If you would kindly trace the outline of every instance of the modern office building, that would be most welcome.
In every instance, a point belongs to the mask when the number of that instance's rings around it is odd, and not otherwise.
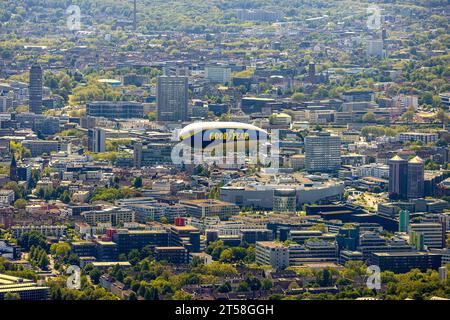
[[[342,99],[346,102],[364,102],[373,101],[374,99],[375,94],[373,90],[350,90],[343,92],[341,95]]]
[[[305,155],[303,154],[295,154],[289,157],[289,163],[291,168],[296,171],[299,170],[304,169],[305,167]]]
[[[68,145],[60,141],[54,140],[24,140],[22,143],[23,147],[24,147],[30,150],[31,156],[34,157],[40,156],[44,154],[50,155],[52,153],[62,151],[67,149]]]
[[[167,261],[168,263],[177,264],[187,264],[189,261],[189,255],[187,249],[182,246],[178,246],[174,247],[155,247],[155,257],[157,261]]]
[[[271,98],[260,97],[246,96],[241,99],[241,109],[245,114],[258,113],[262,113],[270,115],[272,112],[272,105],[276,103],[276,100]]]
[[[338,257],[337,252],[337,247],[334,241],[330,242],[322,240],[309,240],[304,245],[294,244],[285,245],[284,243],[271,241],[256,242],[255,253],[255,261],[260,264],[265,265],[269,265],[277,269],[283,269],[289,266],[299,266],[311,263],[336,263]]]
[[[429,248],[435,248],[440,249],[444,247],[443,225],[440,223],[411,223],[410,226],[410,231],[415,233],[419,233],[423,234],[424,240],[424,245]]]
[[[289,245],[289,266],[299,266],[310,263],[336,263],[338,259],[338,252],[336,243],[334,241],[330,242],[322,240],[307,240],[304,245]]]
[[[336,234],[334,233],[325,233],[319,230],[290,230],[289,232],[288,239],[302,245],[303,244],[308,240],[313,238],[315,239],[327,241],[335,241],[336,239]]]
[[[118,246],[115,242],[109,241],[97,241],[96,244],[96,258],[100,261],[117,261],[118,257]]]
[[[349,225],[343,227],[339,229],[337,236],[336,234],[336,240],[339,251],[344,249],[347,250],[355,251],[359,243],[360,231],[359,226],[357,225]]]
[[[387,240],[386,238],[375,232],[365,232],[360,236],[359,243],[357,250],[363,254],[363,260],[366,262],[370,260],[372,253],[377,252],[405,252],[414,251],[414,247],[410,244],[403,238],[395,238]]]
[[[268,242],[256,242],[255,253],[255,259],[256,263],[263,265],[269,265],[277,269],[286,269],[289,265],[289,248],[282,243],[270,241]]]
[[[163,122],[179,122],[188,120],[188,77],[184,76],[159,76],[157,82],[157,120]]]
[[[52,135],[60,131],[60,121],[59,117],[47,116],[40,114],[36,114],[29,112],[25,112],[27,113],[22,113],[15,115],[15,119],[22,129],[26,129],[24,128],[31,129],[37,133],[47,135]]]
[[[150,203],[146,204],[142,203],[138,203],[136,204],[132,204],[127,207],[135,211],[136,217],[136,222],[141,223],[145,223],[149,221],[161,221],[161,218],[166,218],[169,223],[173,223],[175,218],[181,217],[185,217],[187,213],[185,207],[181,205],[172,205],[165,203]]]
[[[160,246],[165,247],[169,246],[170,233],[165,230],[136,230],[118,229],[117,233],[113,234],[112,240],[117,243],[118,253],[123,253],[127,254],[134,249],[140,250],[146,246]]]
[[[364,261],[363,253],[359,251],[355,251],[343,250],[339,252],[339,264],[344,265],[349,261]]]
[[[308,172],[332,172],[336,171],[340,168],[341,160],[340,148],[341,140],[339,136],[326,133],[319,133],[305,137],[305,167]]]
[[[371,164],[367,164],[356,167],[354,175],[356,175],[356,177],[367,177],[384,178],[388,178],[389,176],[389,167],[388,165],[384,165],[380,163],[369,163]]]
[[[424,162],[421,158],[416,156],[408,161],[408,166],[407,173],[408,171],[407,180],[407,198],[420,198],[424,196]]]
[[[270,124],[274,126],[279,126],[286,127],[290,126],[290,125],[292,121],[292,117],[289,115],[285,113],[275,113],[271,115],[269,119],[270,120]]]
[[[62,237],[67,235],[67,225],[22,225],[18,226],[16,225],[11,227],[12,233],[15,238],[20,238],[24,233],[35,232],[41,233],[42,235],[52,237]]]
[[[138,168],[145,167],[149,167],[157,165],[172,164],[172,160],[171,156],[172,150],[172,144],[168,143],[147,143],[149,144],[136,143],[134,146],[134,167]]]
[[[107,241],[94,241],[96,242],[88,241],[80,241],[71,243],[71,253],[73,253],[80,257],[93,257],[99,261],[117,261],[118,255],[118,246],[115,242]]]
[[[184,247],[190,252],[200,252],[200,233],[199,229],[189,225],[176,225],[170,227],[170,246],[180,247]]]
[[[214,83],[226,84],[230,84],[231,82],[231,68],[227,66],[223,65],[210,65],[212,66],[208,66],[205,68],[206,78],[209,80]]]
[[[33,131],[46,135],[52,135],[59,132],[60,130],[60,119],[57,117],[39,115],[38,117],[36,114],[34,121],[33,127]]]
[[[18,294],[21,300],[48,300],[49,296],[50,289],[49,287],[41,286],[31,280],[27,279],[4,274],[0,274],[0,300],[5,300],[5,296],[9,293],[10,294]]]
[[[448,208],[449,208],[449,203],[441,199],[411,199],[407,201],[402,201],[383,203],[378,203],[378,213],[379,213],[391,216],[396,216],[398,207],[403,210],[408,210],[410,213],[423,212],[435,213],[442,212]]]
[[[106,151],[106,145],[105,147],[106,137],[106,133],[104,129],[100,128],[94,128],[88,130],[88,150],[95,153],[104,152]]]
[[[402,132],[397,135],[397,140],[401,142],[414,141],[419,141],[425,144],[436,142],[439,140],[439,134],[437,133],[414,132]]]
[[[33,64],[30,69],[29,82],[29,113],[42,114],[43,98],[43,83],[42,78],[43,74],[41,66],[38,64]]]
[[[273,233],[271,230],[265,229],[241,229],[240,232],[241,238],[241,242],[251,244],[253,244],[260,241],[272,241],[273,239]]]
[[[199,200],[181,200],[180,204],[185,206],[188,214],[193,217],[200,219],[213,216],[217,216],[222,220],[226,220],[233,216],[238,215],[240,211],[238,206],[232,203],[211,199],[201,199]]]
[[[96,255],[96,245],[94,242],[88,241],[77,241],[71,243],[71,253],[73,253],[80,257],[95,257]]]
[[[87,103],[86,108],[86,112],[88,116],[97,117],[103,117],[109,119],[121,119],[140,118],[144,118],[144,108],[142,103],[135,102],[121,101],[104,101],[100,102],[95,102]]]
[[[389,194],[390,198],[397,199],[403,199],[407,198],[408,176],[408,161],[396,155],[388,161],[389,169]]]
[[[123,223],[131,222],[135,222],[135,212],[129,209],[116,207],[107,208],[102,210],[95,210],[83,212],[81,215],[84,217],[86,223],[94,226],[100,223],[110,223],[114,226]]]
[[[377,252],[373,253],[370,262],[373,265],[378,265],[382,271],[391,271],[397,273],[405,273],[410,271],[413,269],[420,269],[423,273],[429,269],[437,270],[441,265],[441,260],[442,256],[440,253],[422,252],[416,252],[412,251],[410,252]]]

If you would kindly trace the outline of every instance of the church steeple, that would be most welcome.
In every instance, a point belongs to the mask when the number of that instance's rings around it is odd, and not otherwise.
[[[10,166],[10,180],[13,181],[18,181],[17,163],[15,157],[14,152],[12,155],[12,158]]]

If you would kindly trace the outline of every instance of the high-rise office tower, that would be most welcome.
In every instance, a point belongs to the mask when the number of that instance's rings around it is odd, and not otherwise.
[[[42,99],[43,94],[42,75],[42,67],[38,64],[33,64],[30,69],[29,82],[29,112],[37,114],[42,114]]]
[[[424,161],[420,157],[416,156],[408,161],[407,196],[409,198],[420,198],[424,196]]]
[[[407,210],[402,210],[400,211],[399,220],[399,232],[409,233],[410,216],[410,212]]]
[[[88,150],[92,152],[98,153],[99,152],[105,152],[106,150],[105,142],[106,138],[106,134],[104,129],[98,128],[92,128],[94,129],[89,129],[88,134]]]
[[[157,83],[157,121],[176,122],[188,120],[188,77],[184,76],[159,76]]]
[[[305,137],[305,167],[308,172],[331,172],[336,171],[340,168],[341,160],[340,155],[341,157],[340,150],[341,138],[336,135],[332,135],[328,133],[318,133],[318,134]]]
[[[389,194],[390,198],[397,199],[405,199],[407,196],[407,189],[408,185],[407,181],[408,171],[408,161],[396,155],[388,161],[389,169]]]

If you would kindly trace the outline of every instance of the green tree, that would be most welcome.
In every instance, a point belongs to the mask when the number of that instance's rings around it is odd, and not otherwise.
[[[168,220],[167,217],[163,216],[162,216],[159,221],[163,224],[168,224]]]
[[[144,299],[147,300],[159,300],[159,296],[158,291],[157,289],[151,286],[146,288],[145,287]]]
[[[139,188],[141,188],[143,184],[142,179],[142,177],[136,177],[134,180],[133,186],[138,189]]]
[[[261,281],[261,289],[265,291],[271,290],[273,286],[273,285],[272,281],[266,278]]]
[[[177,290],[172,296],[172,299],[175,300],[192,300],[192,295],[186,292],[181,290]]]
[[[18,243],[25,251],[29,251],[31,247],[46,247],[46,241],[44,236],[40,233],[36,231],[30,231],[32,232],[25,233],[18,239]]]
[[[41,269],[43,270],[47,270],[49,263],[49,259],[46,253],[44,252],[43,252],[39,259],[37,266]]]
[[[319,271],[317,275],[317,279],[316,281],[319,285],[323,287],[327,287],[332,285],[332,276],[330,270],[327,268],[324,269]]]
[[[51,253],[56,256],[56,258],[60,260],[61,261],[63,261],[68,258],[69,254],[70,254],[71,248],[70,244],[69,244],[65,242],[61,242],[59,243],[55,243],[51,245],[50,250]]]
[[[218,292],[223,293],[227,293],[231,291],[232,289],[231,284],[228,282],[226,282],[224,283],[217,288]]]
[[[227,263],[232,262],[233,258],[233,251],[231,249],[227,248],[228,249],[223,250],[220,255],[220,261],[223,262]]]
[[[260,280],[256,277],[251,274],[247,275],[245,282],[246,281],[248,285],[250,290],[253,291],[257,291],[261,289],[261,285],[262,285]]]
[[[14,208],[19,209],[25,209],[27,204],[27,201],[24,199],[19,199],[14,202]]]
[[[240,282],[236,290],[238,291],[236,292],[246,292],[250,291],[250,290],[249,286],[247,282],[243,281],[244,282]]]
[[[101,276],[101,271],[97,268],[95,268],[90,271],[89,275],[91,279],[94,284],[98,284]]]
[[[375,114],[372,112],[368,112],[363,115],[362,120],[363,122],[372,123],[376,122],[377,119],[376,118]]]

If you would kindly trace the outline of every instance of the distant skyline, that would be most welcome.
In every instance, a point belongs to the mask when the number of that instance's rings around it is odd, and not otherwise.
[[[0,18],[0,300],[133,301],[143,301],[147,309],[161,311],[167,318],[233,316],[286,318],[295,314],[288,308],[317,308],[310,300],[326,301],[323,310],[339,311],[339,300],[449,300],[450,296],[450,113],[448,2],[440,0],[380,1],[376,2],[264,0],[242,1],[133,0],[33,1],[2,1]],[[118,304],[112,304],[97,310],[110,311]],[[288,306],[287,299],[300,301]]]

